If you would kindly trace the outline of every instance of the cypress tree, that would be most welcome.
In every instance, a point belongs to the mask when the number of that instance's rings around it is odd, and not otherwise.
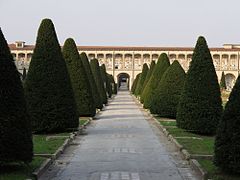
[[[217,77],[215,70],[210,52],[208,48],[207,43],[204,37],[199,37],[197,43],[195,47],[191,64],[186,76],[186,80],[180,100],[177,112],[177,126],[185,129],[193,131],[197,133],[204,134],[212,134],[216,133],[216,128],[222,113],[222,104],[220,90]]]
[[[166,70],[170,65],[170,62],[168,57],[166,53],[162,53],[159,58],[155,68],[154,69],[151,77],[149,81],[146,86],[146,92],[144,100],[144,108],[146,108],[150,109],[154,98],[154,92],[156,89],[163,75]]]
[[[117,94],[117,84],[116,84],[114,79],[112,75],[109,75],[110,80],[112,89],[112,94]]]
[[[80,54],[81,60],[85,69],[86,74],[87,74],[91,89],[93,100],[94,98],[94,101],[96,108],[101,109],[103,108],[103,104],[101,99],[100,94],[95,81],[90,65],[88,58],[86,54],[86,52],[85,54],[84,52]]]
[[[27,110],[26,102],[24,97],[24,93],[22,83],[17,69],[14,63],[14,60],[10,52],[10,50],[2,32],[0,28],[0,103],[0,164],[11,162],[23,162],[27,163],[32,161],[33,151],[32,136],[30,119]]]
[[[220,87],[222,90],[226,90],[226,83],[224,71],[223,70],[221,77],[220,83]]]
[[[109,74],[107,74],[107,78],[106,85],[108,97],[111,98],[112,96],[113,91],[113,87],[114,83],[112,81],[111,75]]]
[[[132,94],[136,95],[135,94],[136,86],[137,86],[139,79],[141,75],[141,73],[139,73],[134,80],[132,85],[131,90]]]
[[[103,104],[107,104],[107,97],[106,92],[104,86],[104,85],[101,74],[99,64],[97,59],[92,59],[90,62],[91,70],[92,68],[93,76],[94,76],[97,87],[100,93],[101,100]]]
[[[231,94],[230,92],[229,100],[227,103],[221,119],[218,126],[217,131],[215,142],[215,147],[214,151],[215,151],[214,161],[215,165],[219,167],[224,171],[230,173],[240,173],[240,153],[239,155],[240,149],[240,110],[239,112],[240,106],[240,76],[239,76],[233,88]]]
[[[27,77],[25,83],[25,90],[27,102],[28,107],[32,121],[33,128],[35,132],[39,133],[48,132],[46,133],[55,132],[60,132],[66,130],[66,128],[73,128],[78,127],[79,120],[76,108],[76,104],[70,80],[65,61],[62,55],[60,46],[57,37],[53,23],[50,19],[44,19],[41,23],[38,32],[36,43]]]
[[[165,72],[163,75],[161,80],[155,92],[153,103],[151,107],[151,113],[156,114],[158,114],[163,117],[173,118],[175,119],[176,117],[177,107],[184,83],[185,79],[185,73],[179,62],[175,60],[171,65]]]
[[[73,39],[71,38],[70,38],[65,41],[63,48],[63,55],[66,62],[66,63],[70,77],[71,82],[77,106],[78,115],[81,116],[88,116],[92,117],[96,115],[96,110],[92,95],[92,93],[87,75],[86,73],[75,43]]]
[[[27,75],[26,68],[24,68],[23,71],[22,77],[22,81],[25,81]]]
[[[142,72],[140,78],[136,87],[136,94],[135,92],[136,96],[139,96],[141,93],[143,86],[145,80],[148,72],[149,70],[148,66],[145,62],[142,69]]]
[[[118,87],[117,83],[114,83],[114,87],[113,94],[115,94],[115,96],[118,92]]]
[[[102,64],[100,67],[100,71],[104,86],[105,91],[107,94],[107,76],[105,64]]]
[[[140,97],[141,95],[140,99],[141,103],[144,103],[144,99],[146,92],[146,86],[151,77],[153,70],[155,66],[155,61],[152,61],[150,65],[150,68],[145,79],[142,90],[141,89],[141,93]]]

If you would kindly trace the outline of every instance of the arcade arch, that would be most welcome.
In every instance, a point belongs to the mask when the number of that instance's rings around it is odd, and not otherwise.
[[[225,76],[226,87],[229,92],[233,87],[235,83],[236,79],[236,78],[233,74],[229,73],[228,72]]]
[[[127,89],[128,90],[129,89],[130,75],[127,73],[119,73],[117,76],[117,83],[119,88]]]

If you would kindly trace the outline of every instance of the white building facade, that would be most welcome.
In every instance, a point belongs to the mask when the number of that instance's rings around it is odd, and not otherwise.
[[[151,61],[157,61],[157,60],[161,53],[166,53],[169,57],[171,64],[174,60],[178,60],[187,73],[192,57],[193,52],[193,48],[183,47],[128,47],[106,46],[78,46],[79,53],[85,52],[90,60],[94,58],[98,59],[100,65],[105,63],[108,73],[113,75],[116,81],[118,81],[118,77],[125,76],[128,80],[130,86],[137,75],[141,72],[143,64],[146,63],[150,65]],[[240,65],[240,45],[226,44],[222,47],[218,48],[210,48],[211,56],[212,54],[213,61],[219,81],[223,70],[226,76],[226,80],[227,88],[230,90],[233,86],[239,74],[240,70],[239,63]],[[21,73],[25,67],[27,71],[28,70],[34,49],[34,45],[25,45],[25,42],[19,41],[14,44],[9,44],[10,49],[15,61],[18,69]]]

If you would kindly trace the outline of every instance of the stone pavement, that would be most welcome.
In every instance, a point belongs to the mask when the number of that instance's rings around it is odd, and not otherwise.
[[[79,136],[57,161],[54,163],[40,179],[43,180],[115,180],[182,180],[184,179],[189,180],[200,179],[190,168],[187,162],[181,159],[178,152],[154,124],[147,115],[134,100],[131,96],[128,91],[119,91],[119,93],[114,99],[99,116],[98,120],[92,122],[88,128],[86,136]]]

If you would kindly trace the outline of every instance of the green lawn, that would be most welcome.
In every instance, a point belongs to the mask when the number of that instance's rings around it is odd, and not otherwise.
[[[29,164],[29,166],[22,164],[13,163],[8,165],[2,166],[0,166],[0,180],[24,180],[28,178],[33,178],[32,176],[32,172],[41,165],[46,158],[40,157],[35,157],[33,161]]]
[[[176,121],[160,121],[160,123],[164,126],[176,126]]]
[[[33,137],[34,149],[34,153],[39,154],[53,154],[64,142],[67,137],[62,137],[46,138],[50,135],[34,135]]]
[[[155,118],[158,120],[160,124],[164,126],[167,130],[190,154],[209,155],[213,155],[214,151],[214,136],[202,136],[176,127],[176,121],[170,120],[165,119],[160,117]],[[200,157],[197,159],[200,164],[208,173],[209,178],[213,179],[214,180],[239,180],[240,178],[239,174],[235,176],[233,175],[228,175],[221,173],[213,163],[212,160],[210,160],[202,158],[202,160]],[[227,96],[225,93],[225,100]]]
[[[218,169],[213,163],[211,160],[201,159],[197,159],[200,164],[208,173],[208,178],[210,178],[214,180],[239,180],[240,178],[240,176],[238,175],[233,175],[225,174],[221,173]]]
[[[172,127],[170,128],[166,127],[167,131],[174,137],[201,137],[201,136],[185,130],[181,129],[176,127],[177,128],[172,128]]]
[[[202,139],[188,139],[180,138],[176,140],[191,154],[207,155],[211,155],[213,154],[214,144],[214,137],[202,137]]]
[[[33,171],[39,167],[43,163],[46,158],[42,157],[34,157],[33,161],[28,166],[24,164],[14,163],[9,164],[4,166],[0,164],[0,180],[24,180],[29,178],[33,179],[32,174]],[[38,135],[33,135],[34,154],[52,154],[56,152],[56,151],[64,142],[70,135],[70,131],[68,132],[60,133],[56,134]],[[88,118],[81,118],[79,122],[80,126],[81,125],[85,124],[88,120]]]
[[[87,119],[80,119],[79,124],[79,125],[83,125],[88,121],[90,120]]]
[[[32,172],[41,165],[46,158],[42,157],[34,157],[33,161],[29,164],[29,166],[22,164],[16,163],[12,163],[4,166],[0,166],[0,180],[24,180],[28,178],[32,178]],[[33,135],[34,153],[35,154],[53,154],[64,142],[68,137],[71,133],[60,133],[58,134],[38,135]],[[50,136],[54,136],[54,137],[52,137]],[[55,136],[59,136],[57,137],[55,137]]]

